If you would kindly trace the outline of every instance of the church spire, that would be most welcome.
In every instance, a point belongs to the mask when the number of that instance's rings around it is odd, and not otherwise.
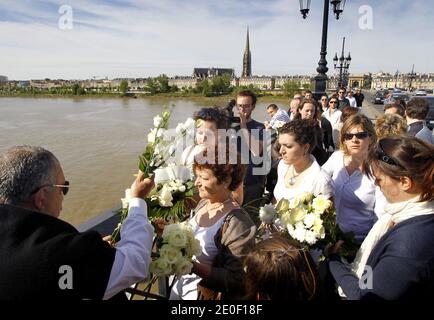
[[[247,27],[247,32],[246,45],[243,58],[243,68],[242,77],[250,77],[251,75],[251,55],[249,41],[249,27]]]

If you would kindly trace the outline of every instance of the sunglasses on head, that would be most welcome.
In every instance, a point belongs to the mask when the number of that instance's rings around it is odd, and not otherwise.
[[[385,163],[390,165],[402,167],[398,164],[389,156],[385,153],[380,144],[379,142],[378,144],[375,152],[377,159]]]
[[[344,139],[347,140],[352,140],[354,136],[359,140],[367,138],[369,136],[368,132],[364,131],[363,132],[359,132],[354,134],[350,133],[345,133],[344,135]]]

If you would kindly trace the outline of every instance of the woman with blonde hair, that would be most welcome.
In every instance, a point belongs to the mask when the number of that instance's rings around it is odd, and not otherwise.
[[[407,131],[407,124],[404,118],[397,114],[384,114],[376,119],[375,127],[375,131],[378,139],[388,136],[405,134]]]
[[[297,301],[312,300],[317,296],[318,280],[316,266],[311,257],[308,251],[295,242],[291,242],[279,236],[274,236],[258,243],[254,248],[246,257],[244,261],[244,269],[246,273],[246,299],[253,300],[280,300]]]
[[[329,256],[328,264],[331,272],[348,299],[381,299],[394,300],[401,299],[432,302],[434,298],[434,146],[414,137],[399,136],[390,136],[382,139],[372,148],[366,162],[372,166],[366,168],[368,175],[373,176],[388,202],[385,208],[385,213],[376,223],[365,239],[351,267],[341,261],[340,257],[335,254]]]
[[[376,134],[373,126],[371,122],[366,116],[357,114],[347,119],[343,125],[340,136],[340,140],[341,150],[335,152],[322,168],[326,174],[330,176],[334,183],[334,187],[336,215],[336,219],[339,226],[344,233],[353,232],[356,242],[360,244],[366,236],[377,219],[377,214],[381,215],[384,202],[380,191],[376,189],[373,179],[370,178],[363,174],[363,165],[368,156],[370,147],[376,142]]]

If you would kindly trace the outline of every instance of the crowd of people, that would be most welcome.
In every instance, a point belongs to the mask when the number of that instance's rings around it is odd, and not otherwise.
[[[324,196],[333,201],[336,211],[336,222],[344,233],[353,233],[358,250],[348,261],[338,255],[341,241],[324,251],[326,271],[334,280],[333,288],[345,299],[433,299],[434,292],[434,147],[431,133],[423,121],[428,108],[423,100],[414,99],[405,106],[393,104],[374,124],[363,113],[363,95],[358,88],[355,95],[341,87],[335,95],[323,95],[318,102],[310,91],[298,94],[290,101],[288,112],[274,104],[266,108],[271,121],[262,123],[253,119],[257,98],[251,91],[240,91],[236,97],[237,120],[229,117],[227,108],[202,108],[194,115],[197,125],[194,144],[184,150],[180,163],[191,168],[195,178],[197,205],[187,220],[201,246],[202,254],[193,261],[192,273],[178,278],[171,289],[170,299],[244,299],[311,300],[326,299],[324,275],[320,275],[319,264],[308,251],[295,241],[275,235],[259,242],[255,236],[259,224],[258,211],[266,199],[275,204],[282,199],[290,200],[305,192]],[[70,186],[57,159],[51,152],[39,147],[20,146],[11,148],[0,157],[0,299],[46,298],[105,299],[123,299],[122,290],[147,277],[151,255],[154,227],[148,219],[145,198],[153,187],[153,178],[145,178],[140,172],[131,187],[133,199],[129,203],[129,215],[121,229],[121,239],[114,248],[95,231],[79,232],[72,226],[58,219],[64,198]],[[71,266],[73,277],[68,290],[58,285],[63,266]],[[231,156],[231,146],[236,146],[236,157]],[[233,136],[226,134],[229,128],[237,134]],[[214,161],[202,163],[204,157]]]

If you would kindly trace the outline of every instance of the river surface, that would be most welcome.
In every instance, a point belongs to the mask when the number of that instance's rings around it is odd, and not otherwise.
[[[161,113],[164,105],[174,106],[171,121],[171,127],[175,127],[177,123],[182,122],[200,108],[216,104],[225,105],[225,100],[198,100],[159,98],[133,99],[65,98],[0,98],[0,153],[15,145],[38,145],[52,151],[61,162],[66,179],[70,181],[71,188],[64,200],[61,218],[76,226],[103,212],[118,206],[126,188],[130,186],[138,169],[138,156],[145,148],[147,135],[152,125],[154,116]],[[254,113],[254,118],[261,122],[267,119],[266,106],[271,103],[275,103],[287,109],[287,105],[263,98],[258,103]]]

